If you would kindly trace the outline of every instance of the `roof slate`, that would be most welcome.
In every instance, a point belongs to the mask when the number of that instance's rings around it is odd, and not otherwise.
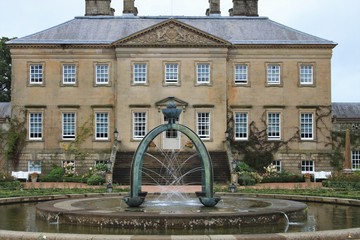
[[[332,103],[332,107],[333,117],[339,119],[360,119],[360,103],[338,103],[334,102],[336,103]]]
[[[334,42],[304,33],[273,21],[266,17],[165,17],[167,16],[153,17],[131,17],[127,16],[117,17],[98,17],[77,17],[74,19],[46,30],[24,37],[10,41],[9,44],[110,44],[121,39],[167,20],[174,19],[229,42],[233,44],[315,44],[336,45]]]

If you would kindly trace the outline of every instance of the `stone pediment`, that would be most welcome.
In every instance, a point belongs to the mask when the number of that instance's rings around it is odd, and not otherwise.
[[[161,100],[155,103],[155,105],[159,110],[160,112],[160,109],[165,107],[167,106],[170,101],[171,103],[171,101],[175,103],[177,107],[179,107],[183,109],[184,112],[185,110],[185,109],[188,105],[188,103],[178,98],[174,97],[168,97],[166,98]]]
[[[145,46],[160,47],[167,46],[165,47],[180,46],[213,46],[217,47],[226,46],[230,45],[230,43],[220,38],[214,36],[191,26],[176,20],[170,19],[139,32],[131,35],[123,39],[117,41],[112,44],[117,47],[126,46]]]

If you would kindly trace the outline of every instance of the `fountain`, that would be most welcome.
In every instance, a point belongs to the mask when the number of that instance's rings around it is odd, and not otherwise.
[[[144,137],[134,155],[131,170],[131,186],[130,196],[123,197],[123,203],[118,197],[75,199],[60,200],[40,203],[37,206],[37,216],[47,221],[55,221],[60,224],[76,224],[119,227],[133,229],[146,229],[150,227],[154,229],[201,229],[228,228],[261,225],[270,225],[279,224],[285,227],[291,221],[305,221],[307,205],[298,202],[274,199],[241,198],[225,195],[221,198],[214,196],[213,183],[213,170],[210,156],[202,140],[189,128],[175,122],[181,112],[171,97],[167,107],[163,112],[169,123],[157,126]],[[155,193],[145,201],[148,196],[147,192],[142,191],[142,172],[144,157],[150,144],[157,135],[169,130],[176,130],[187,136],[196,148],[201,164],[201,191],[194,192],[193,197],[197,197],[201,204],[191,199],[182,198],[177,201],[171,200],[159,202]],[[173,182],[177,182],[176,178]]]

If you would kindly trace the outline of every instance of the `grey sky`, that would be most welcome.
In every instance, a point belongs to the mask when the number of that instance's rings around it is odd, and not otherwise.
[[[333,41],[339,44],[334,50],[332,64],[332,102],[360,102],[360,29],[357,19],[360,15],[360,0],[259,0],[259,15],[268,17],[273,20],[285,25],[310,34]],[[1,0],[0,29],[0,36],[11,37],[22,37],[51,27],[72,19],[76,16],[83,16],[85,12],[85,0]],[[141,16],[172,15],[204,16],[209,0],[136,0],[135,4]],[[221,0],[221,10],[223,16],[228,16],[228,11],[232,6],[232,0]],[[112,0],[112,7],[116,10],[115,15],[122,15],[122,0]]]

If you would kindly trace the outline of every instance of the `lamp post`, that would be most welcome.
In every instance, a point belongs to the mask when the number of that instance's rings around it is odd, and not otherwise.
[[[113,133],[114,135],[114,141],[117,141],[118,139],[119,132],[118,131],[116,127]]]
[[[225,136],[227,141],[229,140],[230,134],[229,130],[228,128],[225,132]]]
[[[109,183],[108,186],[108,188],[110,183],[111,185],[112,181],[112,163],[110,159],[106,161],[107,170],[106,171],[105,177],[105,181]]]
[[[110,181],[107,185],[107,189],[108,193],[111,193],[113,191],[113,187],[111,182]]]

